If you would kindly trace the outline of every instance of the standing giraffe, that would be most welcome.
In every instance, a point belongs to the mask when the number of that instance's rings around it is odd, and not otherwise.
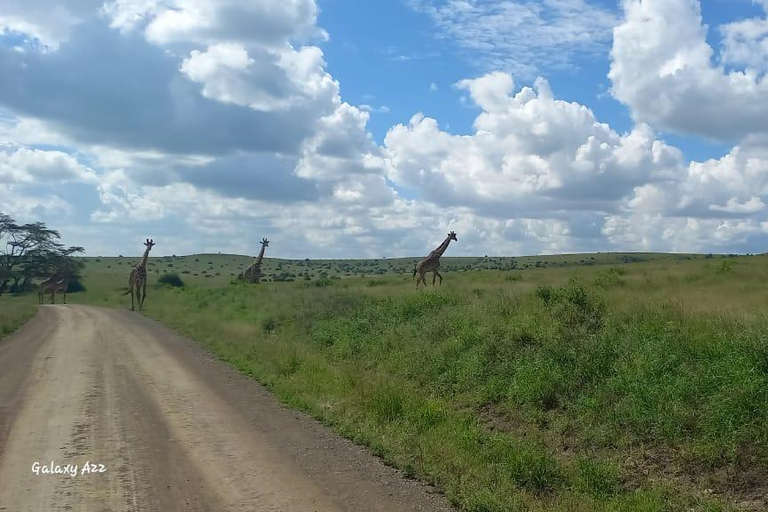
[[[416,282],[417,288],[421,281],[426,286],[425,274],[428,272],[433,272],[433,287],[435,284],[435,278],[439,276],[441,285],[443,279],[439,272],[440,264],[439,259],[446,250],[452,240],[457,241],[456,233],[452,230],[447,236],[445,240],[424,259],[416,263],[414,267],[413,276],[415,277],[418,272],[419,276]]]
[[[239,279],[254,283],[258,283],[262,275],[260,266],[267,246],[269,245],[269,241],[267,238],[263,238],[261,242],[261,249],[255,261],[239,275]]]
[[[141,312],[146,295],[147,275],[146,265],[148,256],[151,249],[155,244],[152,239],[147,239],[144,244],[146,248],[141,262],[135,266],[131,272],[129,279],[129,291],[125,292],[123,295],[131,294],[132,304],[132,311],[134,311],[134,294],[136,298],[137,303]]]
[[[69,275],[56,272],[51,278],[39,284],[38,292],[39,304],[43,304],[43,298],[46,293],[51,293],[51,304],[55,304],[55,294],[60,291],[63,295],[63,300],[66,305],[66,293],[69,283]]]

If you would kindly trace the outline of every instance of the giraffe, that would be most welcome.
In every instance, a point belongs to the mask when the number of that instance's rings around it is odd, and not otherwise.
[[[129,290],[122,295],[131,294],[132,304],[131,310],[134,311],[134,294],[138,303],[139,311],[141,311],[146,297],[147,274],[146,265],[149,253],[151,249],[155,244],[152,239],[148,239],[143,243],[146,247],[141,262],[132,269],[129,279]]]
[[[69,284],[69,275],[57,272],[50,278],[39,284],[38,292],[39,304],[43,304],[43,298],[46,293],[51,293],[51,304],[55,304],[55,294],[60,291],[63,295],[63,300],[66,305],[66,294]]]
[[[445,240],[424,259],[416,263],[414,267],[413,276],[415,277],[418,272],[419,276],[416,282],[416,287],[422,281],[426,287],[426,280],[425,275],[428,271],[433,273],[433,285],[434,287],[436,277],[440,277],[440,285],[443,279],[439,272],[440,264],[439,259],[446,250],[451,241],[457,241],[456,233],[452,230],[447,236]]]
[[[269,244],[269,240],[264,237],[260,243],[262,247],[255,261],[239,275],[239,279],[254,283],[258,283],[261,276],[261,264],[266,248]]]

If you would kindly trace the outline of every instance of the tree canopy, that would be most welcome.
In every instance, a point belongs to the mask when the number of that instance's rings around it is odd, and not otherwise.
[[[82,253],[85,249],[75,246],[66,246],[60,242],[61,237],[58,231],[49,228],[42,222],[19,224],[10,216],[0,212],[0,295],[6,292],[19,293],[29,290],[37,279],[47,279],[54,275],[66,275],[77,278],[83,264],[71,257],[75,254]]]

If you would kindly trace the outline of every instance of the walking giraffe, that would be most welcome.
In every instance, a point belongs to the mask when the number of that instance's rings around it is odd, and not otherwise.
[[[141,311],[146,297],[147,274],[146,265],[149,253],[151,249],[155,244],[152,239],[147,239],[144,244],[146,248],[140,263],[135,266],[131,272],[129,279],[129,291],[124,293],[123,295],[131,294],[132,306],[131,308],[134,312],[134,294],[136,297],[136,302],[138,302],[139,311]]]
[[[440,285],[443,279],[439,272],[440,264],[439,259],[446,250],[452,240],[457,241],[456,233],[451,231],[441,245],[435,249],[424,259],[416,263],[414,269],[413,274],[414,278],[418,272],[419,276],[416,282],[416,287],[422,281],[426,287],[425,273],[429,272],[433,272],[433,285],[434,287],[436,277],[440,277]]]
[[[258,283],[262,275],[260,266],[267,246],[269,245],[269,241],[267,238],[263,238],[261,242],[260,241],[261,247],[259,254],[252,264],[241,273],[238,277],[239,279],[247,281],[251,283]]]
[[[43,298],[46,293],[51,293],[51,304],[55,304],[55,294],[62,291],[64,304],[66,304],[66,294],[69,284],[69,275],[57,272],[50,278],[39,284],[38,292],[39,304],[43,304]]]

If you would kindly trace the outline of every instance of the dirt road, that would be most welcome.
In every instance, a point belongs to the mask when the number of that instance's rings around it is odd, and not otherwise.
[[[140,315],[127,311],[68,305],[44,306],[29,324],[0,343],[0,510],[9,512],[69,510],[76,511],[362,511],[451,510],[444,498],[424,486],[404,478],[358,447],[338,437],[304,415],[284,408],[259,385],[210,357],[189,340]]]

